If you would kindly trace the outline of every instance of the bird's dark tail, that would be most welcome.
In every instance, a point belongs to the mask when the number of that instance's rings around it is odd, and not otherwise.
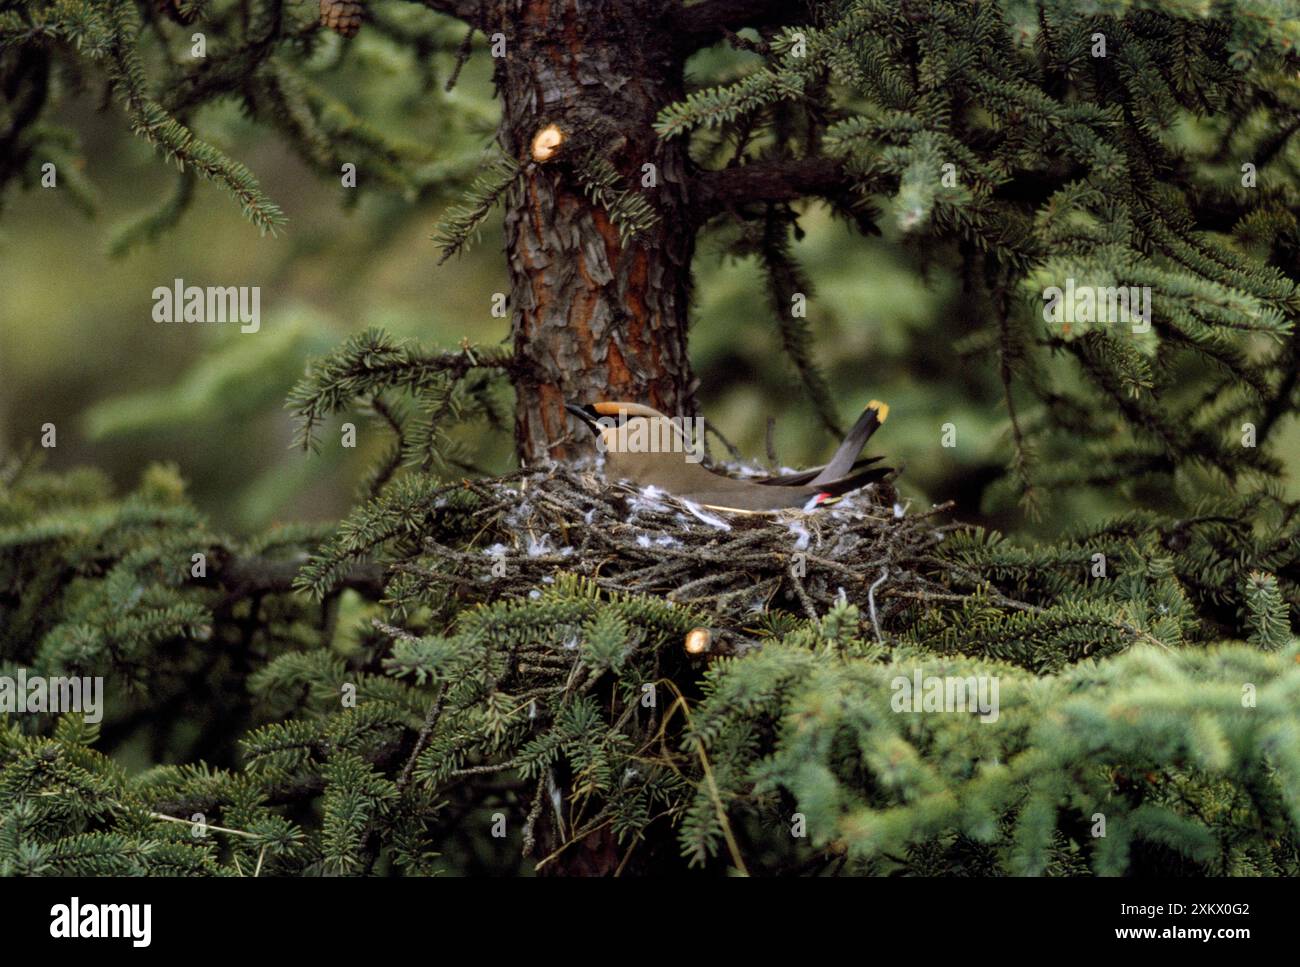
[[[815,477],[807,482],[812,486],[818,486],[844,478],[852,471],[857,457],[865,444],[878,427],[886,421],[889,409],[888,405],[877,400],[872,400],[864,410],[830,460]]]
[[[893,471],[893,467],[871,467],[837,480],[822,483],[816,485],[821,492],[829,497],[837,497],[882,479]]]
[[[785,486],[798,486],[808,484],[824,470],[821,466],[811,469],[784,475],[762,478],[753,482],[764,485]],[[883,455],[857,460],[850,469],[850,473],[884,459]]]

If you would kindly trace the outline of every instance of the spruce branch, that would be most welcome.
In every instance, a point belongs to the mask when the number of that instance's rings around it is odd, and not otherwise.
[[[443,250],[438,263],[441,264],[464,249],[476,235],[484,221],[523,175],[523,168],[511,158],[499,157],[487,164],[468,190],[463,202],[447,210],[435,230],[433,240]]]
[[[226,591],[230,600],[243,600],[257,595],[290,593],[296,590],[299,572],[307,559],[306,555],[291,559],[278,559],[237,555],[219,551],[214,565],[205,579],[197,580],[196,584],[218,585]],[[339,576],[330,590],[352,589],[372,600],[378,600],[383,596],[385,583],[385,569],[380,565],[361,562],[355,565]]]
[[[701,220],[748,203],[789,202],[812,196],[839,198],[853,188],[854,183],[837,159],[817,157],[797,159],[774,159],[753,162],[729,168],[696,172],[692,187],[693,207]]]
[[[409,0],[409,2],[417,3],[438,13],[454,17],[467,23],[482,28],[484,14],[484,5],[483,0]]]
[[[387,389],[403,389],[422,399],[448,392],[472,370],[483,369],[515,375],[523,371],[509,350],[466,347],[454,352],[426,353],[410,341],[397,341],[380,329],[372,328],[351,338],[335,352],[314,362],[305,378],[294,387],[286,404],[296,417],[298,425],[294,445],[307,449],[315,448],[317,427],[325,417],[362,398],[370,398]]]
[[[134,4],[128,0],[111,0],[107,10],[111,39],[105,54],[105,64],[110,78],[117,87],[135,133],[159,149],[168,160],[174,161],[183,168],[189,166],[204,178],[222,185],[240,204],[244,215],[263,232],[272,232],[287,221],[281,209],[263,194],[257,181],[247,168],[200,139],[170,114],[148,93],[144,69],[135,45],[140,23]]]
[[[759,252],[766,275],[770,305],[778,325],[784,352],[796,369],[805,392],[824,426],[835,436],[841,435],[835,408],[824,376],[813,358],[812,333],[805,313],[795,313],[795,299],[801,295],[805,302],[812,299],[812,285],[789,250],[790,219],[780,216],[775,206],[769,206],[764,220]]]
[[[679,50],[689,53],[712,44],[737,31],[747,27],[762,30],[804,22],[810,17],[807,6],[797,0],[704,0],[693,4],[679,3],[670,11],[673,32]]]

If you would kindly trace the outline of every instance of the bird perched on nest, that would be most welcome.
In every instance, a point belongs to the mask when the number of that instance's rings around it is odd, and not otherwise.
[[[610,480],[624,480],[642,488],[651,487],[710,509],[743,513],[769,513],[786,509],[808,510],[885,477],[893,468],[870,466],[883,458],[855,459],[870,436],[887,419],[888,405],[872,400],[825,466],[792,474],[755,480],[736,479],[711,471],[700,464],[699,443],[690,439],[679,419],[671,418],[648,406],[627,402],[600,402],[586,405],[566,404],[566,408],[594,433],[606,456],[605,473]]]

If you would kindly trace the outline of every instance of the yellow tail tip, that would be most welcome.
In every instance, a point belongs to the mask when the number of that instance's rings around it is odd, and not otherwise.
[[[889,405],[879,400],[873,400],[868,403],[867,408],[876,410],[878,415],[878,421],[882,424],[886,421],[889,413]]]

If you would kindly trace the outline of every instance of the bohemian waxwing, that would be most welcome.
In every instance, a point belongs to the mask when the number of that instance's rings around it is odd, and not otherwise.
[[[639,487],[653,487],[677,497],[712,509],[745,513],[762,513],[799,508],[809,510],[826,501],[885,477],[893,468],[874,467],[852,472],[881,458],[872,458],[855,465],[855,458],[871,434],[887,418],[887,405],[872,401],[825,467],[762,480],[737,479],[717,474],[701,465],[700,441],[690,439],[678,421],[644,405],[627,402],[601,402],[584,406],[566,403],[566,408],[592,430],[605,454],[605,474],[609,480],[626,480]]]

